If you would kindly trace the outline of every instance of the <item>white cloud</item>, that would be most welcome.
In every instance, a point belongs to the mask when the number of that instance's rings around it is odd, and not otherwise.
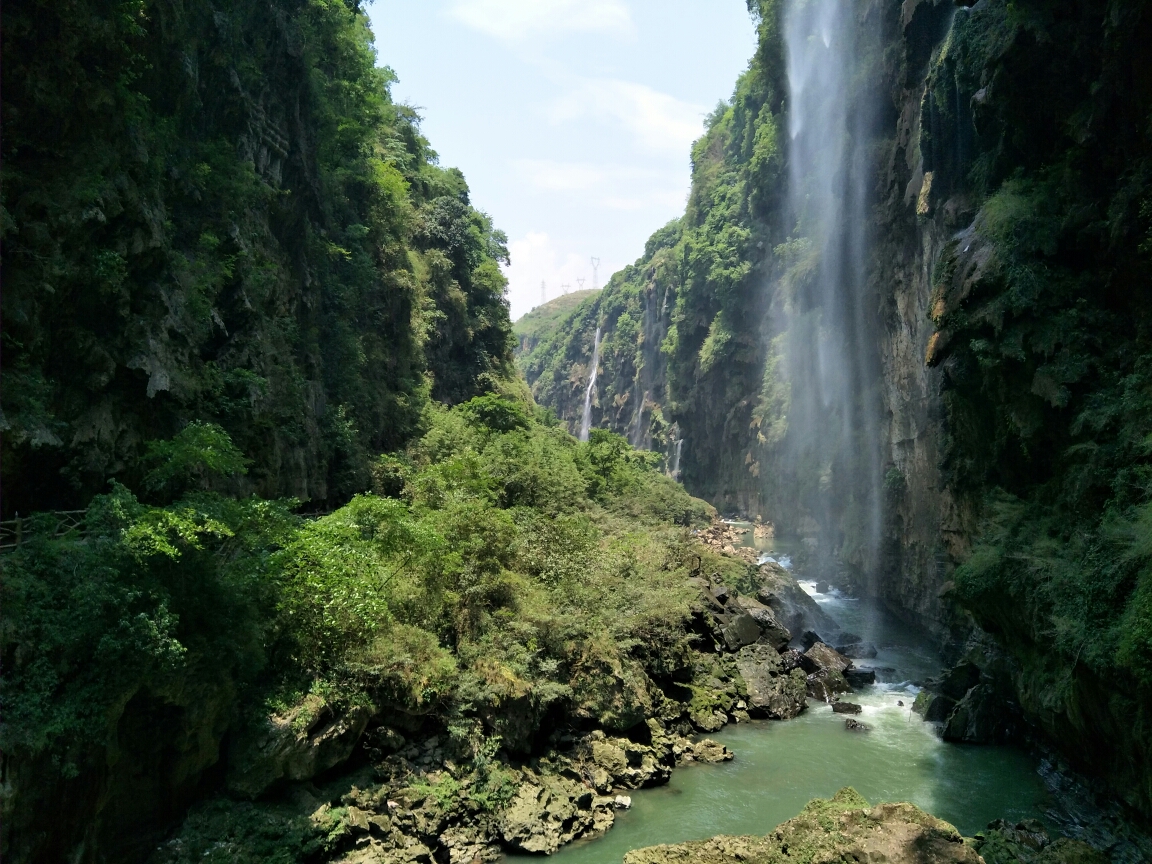
[[[570,197],[577,198],[583,203],[613,210],[635,211],[647,208],[676,209],[683,207],[687,190],[687,172],[675,173],[642,166],[613,163],[570,162],[536,159],[522,159],[511,162],[514,174],[534,192],[546,194],[566,193]]]
[[[703,133],[706,107],[686,102],[642,84],[614,79],[586,79],[554,102],[547,113],[554,123],[593,118],[608,118],[623,126],[631,135],[635,144],[647,151],[684,155],[693,141]]]
[[[583,162],[564,162],[540,159],[523,159],[512,161],[513,168],[535,191],[586,191],[602,185],[614,174],[619,172],[612,167]]]
[[[529,232],[525,236],[510,242],[509,249],[512,264],[504,270],[509,280],[508,296],[511,307],[513,321],[542,303],[541,281],[544,285],[546,299],[550,300],[567,291],[579,290],[578,278],[585,278],[583,288],[593,288],[593,272],[589,256],[575,251],[559,249],[549,234],[542,232]],[[621,265],[604,260],[597,269],[601,288]]]
[[[631,35],[634,31],[631,15],[623,0],[455,0],[448,13],[467,26],[505,41],[513,42],[537,36],[566,32],[601,32],[619,35]]]

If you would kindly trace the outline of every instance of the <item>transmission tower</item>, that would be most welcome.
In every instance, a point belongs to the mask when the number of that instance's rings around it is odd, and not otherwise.
[[[582,290],[584,282],[586,281],[585,277],[577,277],[577,282],[579,287],[578,290]]]
[[[593,290],[599,289],[598,280],[598,268],[600,264],[600,257],[591,257],[590,261],[593,269]]]
[[[562,290],[565,295],[567,294],[570,288],[570,283],[562,283],[561,286]]]
[[[541,305],[543,305],[547,302],[546,293],[546,284],[544,280],[542,280],[541,285]]]

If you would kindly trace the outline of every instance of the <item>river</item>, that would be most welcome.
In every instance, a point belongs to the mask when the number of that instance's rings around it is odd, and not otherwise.
[[[909,711],[917,690],[914,682],[941,671],[942,662],[925,635],[912,630],[867,601],[816,591],[815,584],[801,580],[801,584],[844,629],[861,634],[879,648],[876,659],[855,661],[858,666],[895,670],[882,675],[886,680],[844,697],[863,706],[859,719],[871,728],[866,732],[851,732],[829,706],[811,699],[804,714],[790,721],[757,721],[729,726],[712,736],[737,754],[732,762],[719,765],[689,765],[676,770],[667,786],[632,792],[632,810],[620,812],[614,827],[602,837],[565,846],[553,856],[559,864],[618,864],[627,851],[644,846],[703,838],[718,834],[765,834],[777,824],[797,814],[811,798],[832,796],[842,786],[852,786],[870,801],[909,801],[953,824],[969,836],[996,818],[1041,818],[1049,800],[1034,757],[1014,746],[973,746],[944,743],[931,726]]]

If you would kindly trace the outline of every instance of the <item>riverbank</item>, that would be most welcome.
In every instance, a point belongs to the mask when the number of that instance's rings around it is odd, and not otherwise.
[[[819,608],[779,564],[751,565],[743,555],[715,555],[710,549],[717,537],[731,542],[730,530],[716,521],[689,540],[687,582],[695,597],[683,622],[685,649],[671,665],[665,656],[637,645],[633,650],[648,661],[637,666],[629,698],[644,709],[640,721],[621,730],[606,727],[568,701],[568,709],[554,714],[547,742],[533,756],[516,754],[501,738],[464,742],[449,718],[430,718],[410,732],[377,721],[363,736],[342,776],[325,783],[322,775],[268,790],[260,802],[246,804],[221,796],[194,808],[179,834],[154,851],[153,862],[211,861],[217,853],[259,855],[249,820],[265,823],[267,835],[293,839],[300,852],[340,861],[418,862],[436,860],[459,864],[494,860],[505,852],[551,853],[577,838],[602,835],[631,804],[629,791],[665,785],[678,765],[726,762],[734,755],[724,744],[695,736],[759,718],[789,719],[806,710],[806,690],[831,683],[839,691],[847,691],[841,671],[822,668],[814,658],[832,650],[822,645],[805,652],[787,648],[793,634],[781,622],[811,629],[819,619]],[[325,731],[349,727],[348,717],[331,717],[295,735],[298,758],[340,737]],[[514,729],[516,702],[510,702],[498,721]],[[287,715],[278,722],[286,729],[302,723]],[[244,776],[266,776],[253,766]]]
[[[216,799],[194,810],[180,834],[155,852],[153,864],[212,861],[219,850],[235,856],[236,846],[220,845],[244,814],[276,826],[271,834],[309,836],[312,856],[346,863],[491,862],[507,853],[554,854],[564,864],[614,864],[632,850],[657,842],[702,839],[718,832],[751,833],[791,817],[810,801],[852,784],[872,800],[910,801],[973,836],[996,818],[1016,824],[1042,815],[1048,798],[1032,756],[1011,747],[960,747],[942,742],[932,726],[909,712],[919,688],[912,679],[940,670],[930,645],[878,611],[864,622],[858,602],[798,581],[776,560],[751,565],[737,529],[715,522],[696,533],[692,547],[702,556],[720,548],[719,564],[739,564],[724,577],[703,574],[700,557],[687,578],[697,593],[689,620],[693,649],[678,671],[648,669],[651,712],[626,732],[580,729],[574,717],[559,717],[542,754],[526,759],[493,748],[462,760],[444,730],[423,738],[378,726],[366,739],[359,766],[336,779],[294,784],[254,805]],[[839,622],[865,623],[876,656],[852,662],[853,669],[886,679],[848,691],[841,671],[814,666],[814,658],[840,656],[822,642],[797,651],[814,628],[860,640]],[[813,695],[825,695],[856,714],[843,714]],[[246,850],[254,852],[248,828]]]

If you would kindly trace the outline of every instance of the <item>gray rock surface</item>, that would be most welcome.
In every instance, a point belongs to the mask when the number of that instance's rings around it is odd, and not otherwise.
[[[254,799],[280,780],[296,781],[307,780],[346,761],[363,733],[372,714],[369,708],[359,705],[337,714],[321,697],[310,695],[287,712],[271,716],[257,729],[242,737],[230,760],[227,784],[231,792]]]

